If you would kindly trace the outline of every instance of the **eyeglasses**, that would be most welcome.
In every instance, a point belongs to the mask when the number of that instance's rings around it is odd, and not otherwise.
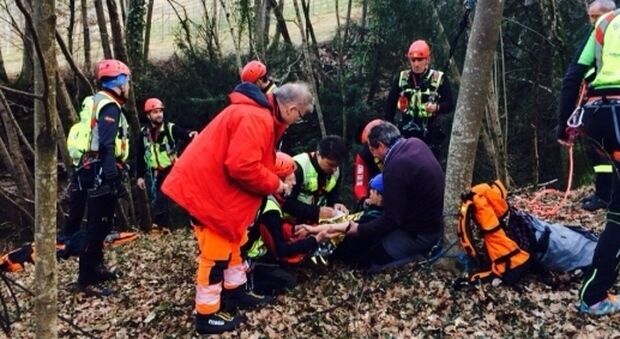
[[[413,62],[417,62],[416,61],[418,62],[426,60],[426,58],[411,58],[409,59]]]

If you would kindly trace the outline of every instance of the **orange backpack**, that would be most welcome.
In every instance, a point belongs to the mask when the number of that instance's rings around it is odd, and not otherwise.
[[[488,281],[495,277],[501,278],[505,283],[510,284],[516,283],[528,269],[531,263],[532,255],[526,250],[520,247],[516,241],[510,238],[506,231],[507,219],[510,210],[506,198],[507,192],[501,181],[497,180],[495,182],[476,185],[468,192],[461,196],[462,202],[460,210],[457,233],[462,247],[478,269],[469,276],[469,281]]]

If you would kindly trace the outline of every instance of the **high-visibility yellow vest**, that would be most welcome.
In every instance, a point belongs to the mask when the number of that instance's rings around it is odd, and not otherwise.
[[[422,82],[427,84],[425,88],[417,87],[419,88],[412,87],[408,81],[411,70],[407,69],[400,72],[399,81],[400,97],[397,103],[397,110],[413,117],[424,118],[428,118],[432,116],[432,114],[426,111],[425,106],[434,96],[437,96],[437,91],[443,80],[444,73],[440,71],[430,69],[428,73],[422,81]]]
[[[78,166],[83,155],[87,152],[99,152],[99,138],[97,121],[102,108],[109,104],[114,104],[121,110],[120,104],[104,91],[96,93],[93,97],[93,101],[89,112],[88,107],[84,107],[80,113],[81,120],[72,127],[67,141],[70,154],[73,160],[74,165]],[[129,153],[129,125],[122,111],[119,117],[118,128],[115,143],[115,158],[122,162],[127,160]]]
[[[144,155],[147,166],[152,169],[165,169],[172,165],[176,160],[177,156],[176,151],[174,146],[175,142],[172,132],[173,123],[165,122],[160,126],[159,135],[163,135],[156,140],[152,140],[148,126],[143,126],[141,130],[145,148],[145,153]]]
[[[303,177],[303,181],[300,193],[297,199],[302,202],[310,205],[323,206],[327,205],[326,194],[332,191],[336,186],[340,174],[340,170],[338,167],[335,172],[328,177],[324,188],[319,187],[318,179],[319,175],[312,163],[309,153],[302,153],[292,157],[302,169]]]
[[[620,9],[605,15],[597,22],[594,33],[595,41],[596,77],[591,84],[594,89],[616,88],[620,86]]]

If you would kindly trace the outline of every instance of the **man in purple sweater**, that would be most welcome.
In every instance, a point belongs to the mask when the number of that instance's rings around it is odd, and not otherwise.
[[[346,235],[351,237],[351,241],[358,240],[361,247],[365,247],[365,251],[360,251],[369,257],[359,259],[368,264],[381,265],[428,253],[442,238],[442,228],[441,223],[443,208],[444,184],[444,174],[440,165],[427,145],[418,138],[403,139],[396,126],[388,122],[384,122],[371,129],[368,139],[369,148],[372,154],[383,161],[385,168],[383,173],[384,187],[384,211],[382,216],[374,220],[359,224],[351,222]]]

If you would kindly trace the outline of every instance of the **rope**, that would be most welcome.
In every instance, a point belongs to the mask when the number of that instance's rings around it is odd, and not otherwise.
[[[545,206],[537,202],[543,196],[549,194],[560,194],[559,190],[551,189],[544,189],[536,193],[533,199],[528,202],[529,208],[532,213],[540,217],[545,218],[554,217],[565,204],[571,191],[574,171],[573,142],[575,134],[570,134],[569,139],[570,143],[568,147],[569,165],[568,180],[566,190],[560,203],[553,206],[555,207]]]

